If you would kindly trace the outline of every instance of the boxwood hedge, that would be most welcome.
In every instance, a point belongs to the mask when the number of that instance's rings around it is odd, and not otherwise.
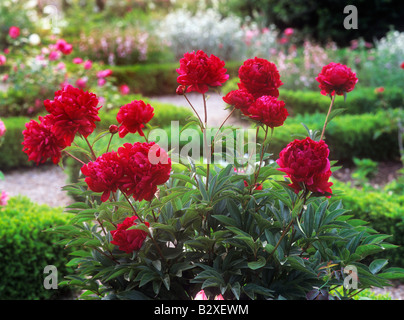
[[[48,264],[57,267],[57,276],[58,282],[70,272],[65,265],[68,260],[68,254],[70,250],[66,250],[64,246],[56,244],[60,239],[58,235],[46,231],[52,227],[65,225],[69,218],[68,214],[63,212],[63,208],[52,208],[46,205],[39,205],[34,203],[26,197],[11,197],[6,207],[0,207],[0,300],[32,300],[58,298],[70,292],[65,288],[60,287],[56,289],[45,289],[44,282],[47,273],[44,273],[44,269]]]

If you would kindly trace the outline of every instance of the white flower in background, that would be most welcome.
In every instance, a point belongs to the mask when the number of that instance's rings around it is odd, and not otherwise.
[[[159,27],[156,30],[161,42],[169,46],[173,51],[177,58],[182,57],[184,53],[198,50],[202,50],[209,54],[213,54],[225,60],[242,60],[254,55],[263,56],[268,56],[270,49],[276,45],[276,38],[277,34],[273,26],[261,30],[257,24],[242,25],[242,20],[238,17],[233,15],[224,17],[216,10],[212,9],[200,10],[194,15],[189,11],[184,9],[179,9],[170,13],[159,23]]]
[[[35,46],[41,43],[41,39],[39,35],[34,33],[29,36],[28,40],[31,45]]]

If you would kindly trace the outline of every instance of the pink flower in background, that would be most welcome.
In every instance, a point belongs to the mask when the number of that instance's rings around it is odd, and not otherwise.
[[[57,67],[57,70],[64,70],[66,68],[65,63],[61,62],[57,65],[56,69]]]
[[[109,76],[112,75],[112,70],[108,69],[104,70],[102,70],[98,72],[97,73],[97,77],[100,78],[104,78]]]
[[[128,85],[124,84],[119,87],[120,92],[122,95],[126,95],[130,93],[130,89]]]
[[[224,300],[223,296],[220,294],[214,297],[216,298],[213,300]]]
[[[3,50],[4,54],[9,54],[10,53],[10,49],[8,48],[6,48]]]
[[[208,299],[204,291],[205,290],[202,290],[198,292],[195,297],[194,300],[208,300]]]
[[[88,70],[92,68],[92,62],[91,60],[87,60],[86,62],[85,60],[83,67],[84,65],[84,69]]]
[[[99,78],[98,81],[98,86],[103,87],[101,86],[105,85],[106,81],[106,79],[104,78]]]
[[[60,53],[57,51],[52,51],[49,53],[49,57],[48,57],[50,61],[54,61],[60,58]]]
[[[18,27],[14,26],[12,26],[11,28],[10,26],[9,32],[9,36],[14,39],[17,38],[20,34],[20,29]]]
[[[5,56],[4,55],[0,55],[0,66],[5,64],[7,60]]]
[[[63,54],[68,55],[72,52],[73,48],[71,44],[67,43],[64,39],[59,39],[58,41],[57,39],[56,46],[57,50],[58,50],[63,53]]]
[[[79,78],[78,80],[77,78],[76,85],[79,89],[83,89],[85,88],[87,83],[87,79],[85,78]]]
[[[0,119],[0,139],[3,135],[4,137],[5,131],[6,133],[6,128],[3,121]]]
[[[4,74],[2,80],[4,82],[6,82],[8,80],[9,76],[9,74]]]
[[[404,62],[402,62],[400,66],[402,70],[403,68],[404,70]]]
[[[79,64],[83,63],[83,59],[79,57],[77,57],[72,60],[74,64]]]
[[[0,194],[0,206],[6,206],[9,199],[9,198],[8,194],[4,191],[3,190]]]
[[[292,34],[293,36],[294,30],[293,28],[286,28],[284,31],[284,35],[288,37],[290,37]]]

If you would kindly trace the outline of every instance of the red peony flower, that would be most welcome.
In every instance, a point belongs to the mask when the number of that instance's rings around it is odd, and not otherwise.
[[[331,63],[323,67],[321,71],[316,79],[319,83],[319,87],[321,90],[321,94],[326,95],[330,94],[334,95],[335,92],[338,95],[342,95],[353,90],[358,80],[355,73],[352,72],[351,69],[344,65],[337,63],[331,62]]]
[[[121,190],[128,195],[132,195],[135,200],[140,201],[142,200],[151,201],[157,190],[157,186],[165,183],[170,178],[171,164],[171,160],[163,149],[158,146],[155,142],[145,143],[136,142],[135,144],[126,143],[118,149],[118,154],[120,155],[125,172],[124,176],[121,180]]]
[[[15,26],[11,26],[9,30],[9,36],[14,39],[18,37],[20,34],[20,30],[19,28]]]
[[[124,169],[121,163],[120,158],[117,152],[112,151],[112,152],[105,153],[99,157],[94,161],[88,163],[81,168],[81,172],[86,176],[85,181],[90,189],[95,192],[102,192],[101,201],[104,202],[108,200],[110,196],[110,192],[116,192],[120,185],[120,179],[123,177]]]
[[[43,163],[50,158],[54,164],[58,163],[61,157],[61,152],[66,146],[64,138],[55,134],[52,129],[55,119],[53,115],[47,115],[44,117],[39,117],[39,123],[33,120],[26,124],[26,128],[23,132],[24,140],[22,143],[24,152],[29,156],[27,160],[33,161],[37,164]]]
[[[261,183],[257,183],[256,185],[255,183],[255,190],[261,190],[263,189],[263,185]],[[245,180],[244,181],[244,185],[245,187],[249,187],[249,183]]]
[[[235,108],[240,110],[242,111],[244,115],[248,115],[248,111],[249,107],[253,104],[255,100],[254,98],[248,91],[238,89],[240,90],[236,90],[230,91],[224,98],[223,96],[223,101],[230,105],[234,106]]]
[[[329,155],[329,150],[327,144],[322,140],[317,142],[307,137],[306,139],[300,140],[295,140],[288,144],[287,147],[280,152],[279,159],[276,161],[279,166],[278,170],[285,172],[292,182],[290,186],[295,189],[296,194],[303,189],[302,183],[305,187],[305,188],[313,192],[326,193],[331,193],[330,187],[332,183],[327,181],[331,175],[330,164],[328,157]]]
[[[220,86],[228,80],[229,76],[226,69],[224,67],[225,63],[212,54],[209,58],[205,52],[198,50],[197,52],[185,53],[183,58],[180,59],[180,68],[176,70],[178,73],[177,82],[181,85],[187,86],[187,92],[196,91],[202,93],[208,92],[209,87],[213,87]]]
[[[403,70],[404,68],[404,62],[402,62],[400,66]]]
[[[256,99],[264,95],[268,95],[278,97],[279,93],[278,88],[283,84],[280,79],[279,71],[277,69],[275,64],[268,61],[264,59],[255,57],[254,59],[247,59],[244,63],[239,69],[239,74],[240,82],[238,85],[240,89],[244,89],[254,96],[255,100]]]
[[[135,222],[137,219],[136,215],[131,217],[127,217],[122,223],[117,225],[117,229],[111,231],[112,239],[111,244],[117,245],[121,251],[125,251],[128,254],[134,251],[140,250],[141,247],[148,234],[148,233],[142,230],[137,229],[127,230],[131,227],[138,224]],[[143,223],[148,227],[151,225],[147,222]]]
[[[140,136],[144,136],[142,129],[146,123],[150,121],[154,115],[154,109],[148,104],[141,100],[135,100],[130,103],[125,105],[121,107],[117,115],[116,119],[121,125],[119,129],[119,135],[122,139],[126,134],[139,132]]]
[[[281,100],[277,100],[277,98],[272,96],[262,96],[256,100],[254,104],[252,104],[248,110],[249,116],[252,119],[262,123],[272,128],[282,126],[288,115],[289,115],[287,110],[285,107],[285,103]]]
[[[77,132],[86,137],[92,133],[96,126],[95,122],[100,120],[98,114],[98,110],[102,107],[97,107],[98,103],[98,99],[94,93],[85,92],[79,88],[75,88],[70,85],[65,85],[63,89],[55,92],[54,100],[45,99],[44,103],[46,110],[55,117],[53,126],[56,136],[64,138],[66,145],[70,145],[74,138]]]

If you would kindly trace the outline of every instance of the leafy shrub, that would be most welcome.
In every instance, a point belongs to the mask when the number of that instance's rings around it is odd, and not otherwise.
[[[32,162],[28,162],[26,155],[22,151],[22,145],[23,137],[22,132],[25,128],[25,124],[29,118],[23,117],[10,117],[8,118],[2,118],[7,130],[4,136],[3,142],[0,148],[0,170],[6,170],[18,167],[32,166]]]
[[[360,61],[357,65],[358,71],[364,80],[364,84],[368,86],[389,88],[396,86],[404,81],[404,75],[400,66],[404,59],[404,32],[400,32],[395,30],[391,30],[381,39],[375,42],[375,46],[365,54],[359,55]],[[348,57],[352,58],[357,56],[351,53]]]
[[[391,242],[398,245],[398,248],[390,252],[381,253],[377,256],[387,258],[392,263],[398,266],[404,266],[403,256],[404,252],[404,197],[401,195],[390,194],[386,192],[373,191],[354,188],[347,184],[337,181],[333,181],[336,188],[342,192],[336,198],[342,200],[346,207],[354,217],[368,222],[375,230],[387,235],[391,235]]]
[[[345,108],[344,113],[353,114],[372,113],[376,112],[384,107],[393,108],[398,108],[404,105],[404,95],[401,89],[397,87],[390,87],[385,89],[382,97],[375,92],[374,88],[370,88],[358,87],[357,89],[348,94],[348,97],[346,102],[341,99],[336,101],[335,106],[337,108]],[[326,112],[327,108],[327,105],[330,101],[329,97],[323,96],[318,97],[318,91],[306,91],[284,90],[280,90],[280,96],[293,113],[294,115],[299,114],[322,112]]]
[[[69,251],[56,243],[61,237],[45,231],[53,227],[65,225],[68,220],[68,215],[59,208],[51,208],[45,205],[38,205],[33,203],[27,198],[11,197],[6,207],[0,208],[0,269],[2,273],[0,279],[0,300],[25,300],[50,299],[68,293],[67,289],[60,288],[56,289],[44,289],[44,268],[48,265],[54,265],[57,269],[59,280],[71,270],[65,266]]]
[[[354,172],[352,175],[353,178],[358,180],[359,183],[368,181],[369,178],[371,178],[376,175],[378,168],[378,163],[370,159],[363,159],[353,158],[353,161],[356,167]]]
[[[329,181],[335,161],[330,164],[328,147],[321,138],[306,127],[308,136],[301,140],[295,140],[281,153],[277,162],[268,162],[274,128],[283,125],[284,116],[274,125],[263,118],[256,122],[255,138],[259,136],[260,129],[265,132],[258,151],[249,151],[250,160],[245,171],[233,163],[211,162],[217,136],[207,138],[206,90],[197,87],[204,101],[205,123],[196,112],[198,120],[188,122],[186,126],[197,125],[198,131],[194,142],[199,142],[202,133],[207,164],[195,162],[189,153],[178,162],[153,140],[141,134],[137,138],[146,142],[125,143],[116,151],[110,151],[111,141],[119,130],[117,126],[105,131],[94,130],[96,124],[89,120],[84,126],[80,118],[50,123],[55,129],[63,128],[70,139],[68,144],[57,144],[57,130],[47,132],[59,157],[63,151],[80,164],[85,178],[65,187],[65,190],[80,196],[80,200],[66,208],[73,216],[68,226],[54,228],[53,232],[63,234],[62,244],[80,249],[72,253],[73,259],[66,265],[75,267],[77,273],[67,276],[63,284],[74,285],[85,291],[80,297],[88,299],[192,299],[202,289],[210,296],[222,295],[227,299],[350,299],[360,290],[374,286],[381,287],[389,285],[389,280],[404,277],[404,268],[385,268],[388,263],[385,259],[369,260],[370,256],[396,246],[384,241],[390,236],[376,233],[366,222],[347,215],[341,201],[333,201]],[[199,72],[205,73],[196,84],[206,86],[206,79],[217,62],[214,58],[191,65]],[[130,139],[144,121],[136,118],[136,128],[124,121],[121,126],[132,134],[122,137]],[[359,278],[354,287],[346,284],[346,270],[347,266]],[[107,148],[95,148],[95,143],[104,138],[108,141]],[[70,130],[75,126],[83,126],[90,135]],[[40,145],[37,151],[48,159],[49,153]],[[285,174],[279,170],[287,173],[291,183],[276,178]],[[273,75],[273,70],[265,70],[258,77]],[[92,105],[86,113],[96,114],[98,110]],[[78,144],[80,136],[85,142],[85,148]],[[210,86],[219,86],[218,81],[212,82],[208,79]],[[76,91],[77,99],[82,98],[82,93]],[[226,71],[220,65],[219,75]],[[323,133],[327,123],[331,118],[327,115]],[[251,144],[241,141],[243,148]],[[343,286],[343,294],[335,290]],[[232,148],[232,155],[241,149]],[[219,136],[223,134],[221,125],[218,131]],[[259,111],[267,111],[267,104]],[[125,120],[134,120],[129,114]]]

